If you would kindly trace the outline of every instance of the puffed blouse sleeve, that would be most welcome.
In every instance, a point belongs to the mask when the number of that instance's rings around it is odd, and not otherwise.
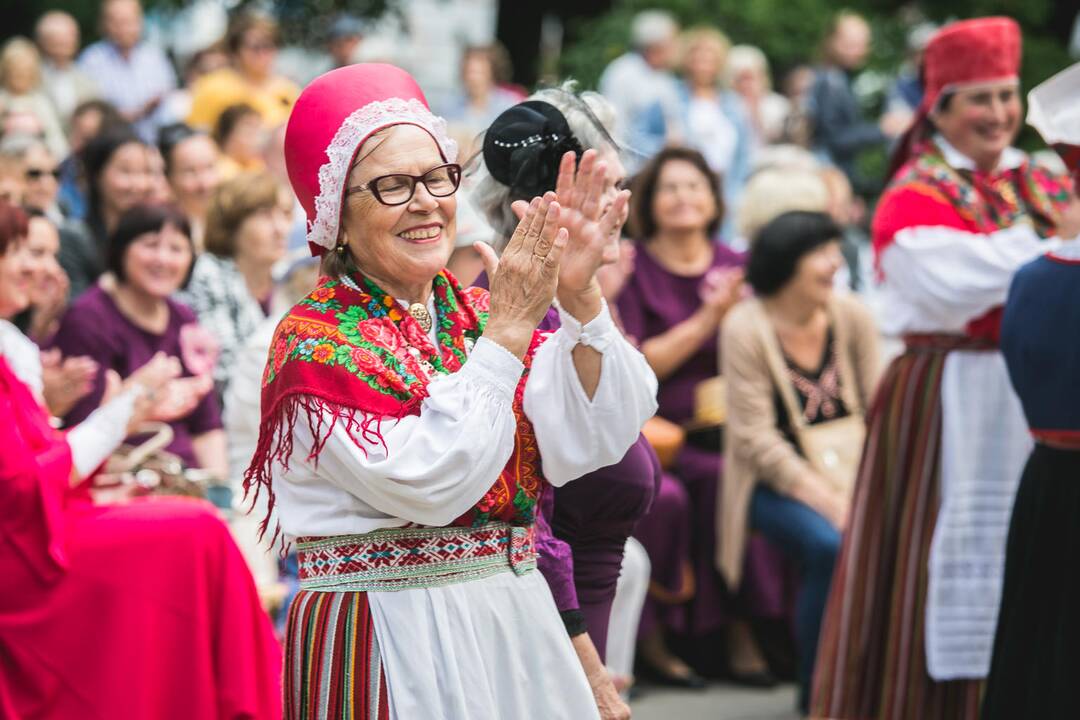
[[[338,422],[318,452],[318,475],[382,513],[422,525],[445,526],[464,513],[484,495],[507,463],[514,448],[515,419],[512,406],[515,391],[524,367],[514,355],[488,339],[480,338],[465,365],[458,372],[432,379],[418,415],[384,419],[379,426],[381,440],[355,438]],[[309,457],[315,441],[308,423],[298,422],[294,428],[294,457]],[[333,424],[332,412],[324,411],[326,424]]]
[[[657,379],[642,354],[630,344],[616,326],[605,302],[598,316],[584,325],[559,308],[561,326],[536,352],[524,392],[524,411],[532,422],[540,451],[544,474],[549,483],[558,486],[621,460],[637,438],[642,426],[656,411]],[[600,380],[592,399],[588,399],[577,373],[572,353],[578,343],[591,347],[602,354]]]

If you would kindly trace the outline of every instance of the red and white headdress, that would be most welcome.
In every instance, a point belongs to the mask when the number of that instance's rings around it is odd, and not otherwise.
[[[943,95],[956,91],[1018,80],[1021,60],[1021,31],[1017,22],[1007,17],[986,17],[950,23],[933,35],[926,47],[924,58],[924,96],[911,127],[897,145],[890,175],[894,173],[910,155],[912,146],[923,140],[928,126],[927,120]]]
[[[291,112],[286,131],[284,150],[286,164],[291,184],[307,215],[308,226],[307,239],[313,255],[319,255],[334,248],[338,240],[343,198],[348,175],[360,147],[372,134],[393,125],[408,124],[422,128],[432,136],[446,162],[454,162],[458,148],[447,132],[445,121],[431,112],[421,89],[409,73],[393,65],[372,63],[352,65],[328,72],[315,79],[303,90]]]

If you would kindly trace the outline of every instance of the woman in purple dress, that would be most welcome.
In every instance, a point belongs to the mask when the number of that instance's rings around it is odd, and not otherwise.
[[[511,204],[550,190],[556,190],[565,222],[571,226],[593,225],[613,207],[618,211],[618,222],[596,238],[611,247],[604,255],[612,263],[616,258],[629,192],[619,189],[626,178],[617,147],[608,130],[614,122],[614,111],[604,98],[594,93],[575,94],[571,86],[541,90],[500,115],[483,135],[482,165],[470,169],[474,201],[497,233],[495,248],[501,248],[518,222]],[[537,519],[539,564],[591,683],[603,719],[629,717],[629,710],[620,700],[603,665],[612,606],[626,542],[652,502],[659,474],[659,462],[644,437],[639,438],[619,463],[599,470],[544,495]],[[552,333],[559,327],[560,314],[553,307],[539,327]]]
[[[179,358],[189,380],[176,384],[179,393],[200,395],[201,399],[189,414],[171,423],[175,438],[166,450],[179,456],[187,466],[203,468],[218,477],[226,477],[226,440],[216,397],[208,391],[212,388],[213,341],[197,326],[194,312],[169,298],[189,278],[193,257],[193,248],[187,221],[180,210],[172,207],[139,205],[124,213],[110,236],[106,262],[110,274],[79,297],[66,311],[53,343],[64,356],[88,356],[99,364],[93,390],[73,407],[64,418],[65,425],[76,425],[98,406],[106,390],[108,375],[113,372],[124,378],[159,352]]]
[[[660,417],[680,425],[691,419],[696,385],[719,374],[718,339],[722,319],[742,295],[744,257],[713,239],[724,215],[718,180],[698,151],[669,147],[656,155],[635,179],[631,209],[633,228],[639,243],[634,272],[619,297],[618,308],[627,335],[635,337],[660,382],[658,397]],[[662,681],[687,686],[701,685],[701,677],[668,649],[666,641],[669,633],[694,639],[698,650],[710,645],[715,633],[727,630],[727,664],[731,679],[762,687],[775,682],[746,622],[750,617],[779,618],[785,615],[785,569],[780,554],[759,537],[750,541],[746,563],[746,578],[738,598],[729,598],[715,564],[716,506],[723,461],[721,451],[687,444],[680,452],[672,469],[675,478],[666,475],[653,506],[634,533],[649,553],[654,575],[639,630],[639,657]],[[714,664],[711,658],[701,657],[702,668]]]

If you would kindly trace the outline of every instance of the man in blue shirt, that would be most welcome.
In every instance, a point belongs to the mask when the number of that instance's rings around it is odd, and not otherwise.
[[[101,9],[101,27],[104,38],[85,49],[79,59],[79,67],[98,83],[103,98],[115,106],[147,142],[155,142],[157,126],[156,112],[163,98],[177,87],[174,68],[159,47],[142,42],[143,20],[142,10],[139,0],[104,0]]]

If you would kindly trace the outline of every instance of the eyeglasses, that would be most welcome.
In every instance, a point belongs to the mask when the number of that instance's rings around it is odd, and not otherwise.
[[[435,197],[447,197],[454,194],[460,185],[461,175],[461,165],[450,163],[433,168],[422,175],[416,176],[405,174],[393,174],[377,177],[364,184],[345,189],[345,196],[364,191],[370,191],[377,201],[388,206],[398,206],[407,203],[413,198],[417,183],[423,183],[429,194]]]
[[[50,169],[36,168],[30,168],[25,171],[25,176],[27,180],[34,181],[39,180],[50,174],[55,179],[59,180],[61,173],[59,168]]]

